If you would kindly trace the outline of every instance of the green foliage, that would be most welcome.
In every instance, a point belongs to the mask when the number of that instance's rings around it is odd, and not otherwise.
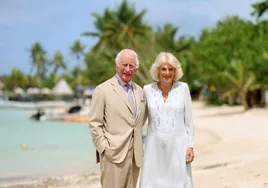
[[[24,79],[24,75],[22,71],[16,68],[14,68],[13,70],[12,68],[11,75],[7,77],[4,77],[4,81],[5,85],[7,88],[7,89],[11,89],[10,90],[15,88],[16,87],[20,87],[25,88],[26,84],[26,80]]]
[[[149,73],[150,68],[156,57],[160,52],[167,51],[173,53],[181,62],[184,74],[181,80],[188,83],[192,91],[198,92],[203,85],[207,85],[214,88],[209,93],[208,99],[210,104],[221,104],[227,102],[220,97],[227,97],[239,95],[245,107],[248,108],[246,103],[249,93],[253,93],[257,90],[263,90],[268,87],[268,20],[263,20],[255,23],[251,21],[247,21],[237,16],[228,16],[218,21],[214,27],[203,29],[199,38],[178,36],[178,32],[179,28],[170,23],[166,23],[153,30],[151,25],[146,24],[144,17],[147,11],[144,9],[138,12],[134,5],[129,3],[127,0],[123,0],[115,9],[106,8],[102,13],[93,13],[94,21],[95,31],[84,32],[81,36],[93,37],[97,39],[96,44],[87,52],[85,52],[85,46],[79,40],[75,40],[70,50],[77,60],[77,62],[85,62],[85,68],[81,68],[78,64],[70,70],[62,75],[58,75],[58,70],[67,68],[64,59],[60,51],[56,51],[49,65],[48,63],[45,50],[39,42],[35,42],[31,47],[30,54],[32,66],[35,70],[35,75],[24,75],[19,69],[12,70],[11,74],[1,78],[7,88],[13,88],[18,85],[23,88],[32,87],[53,87],[60,78],[64,78],[73,88],[79,85],[97,85],[110,78],[116,73],[114,60],[117,53],[123,48],[130,48],[134,50],[139,54],[140,66],[134,81],[142,86],[153,81]],[[268,4],[268,0],[264,0],[252,5],[254,9],[253,15],[260,17],[267,11]],[[53,72],[47,73],[48,68],[53,68]]]
[[[258,25],[254,25],[251,21],[245,21],[235,16],[236,17],[226,17],[223,21],[219,21],[216,26],[216,27],[209,30],[208,29],[204,29],[200,38],[200,40],[196,45],[194,52],[193,52],[198,61],[201,66],[199,66],[200,71],[200,75],[202,75],[202,82],[218,86],[223,84],[223,81],[220,77],[220,72],[227,69],[232,61],[232,59],[237,59],[243,61],[247,66],[250,69],[257,75],[257,80],[261,80],[261,73],[266,72],[268,67],[264,62],[263,53],[267,47],[267,43],[268,35],[266,35],[265,27]],[[265,32],[261,36],[259,33]],[[265,23],[260,23],[262,25]]]
[[[121,4],[115,10],[111,10],[108,8],[105,9],[103,14],[93,13],[92,15],[95,19],[94,25],[95,25],[97,32],[85,32],[81,34],[84,36],[98,37],[98,41],[91,51],[95,51],[102,50],[100,51],[115,49],[113,50],[118,51],[124,48],[137,48],[142,40],[146,40],[146,38],[151,29],[148,25],[144,23],[143,18],[147,10],[143,10],[137,13],[134,5],[129,4],[127,0],[123,0]]]
[[[46,60],[45,55],[46,53],[42,46],[39,42],[35,42],[31,47],[30,51],[31,53],[30,58],[31,56],[32,61],[32,65],[36,70],[36,76],[39,81],[44,78],[46,69]]]
[[[54,66],[54,70],[53,72],[55,75],[60,68],[65,69],[66,69],[66,66],[64,62],[64,58],[61,52],[59,51],[55,51],[54,56],[51,62],[51,65]]]
[[[240,61],[233,61],[230,66],[229,70],[223,71],[222,75],[226,81],[229,85],[227,89],[227,91],[222,94],[222,97],[227,97],[232,96],[237,94],[241,97],[242,103],[246,111],[249,107],[247,100],[247,96],[248,92],[259,88],[260,86],[256,82],[256,77],[253,72],[249,71],[244,64]]]
[[[88,81],[87,81],[89,85],[92,85],[99,84],[112,77],[115,73],[115,62],[110,60],[109,54],[101,54],[87,53],[85,57],[86,69],[84,73],[84,74]]]
[[[78,61],[82,55],[84,55],[85,46],[79,41],[81,40],[75,40],[73,44],[70,49],[72,54],[77,58]]]
[[[256,3],[255,2],[252,6],[254,10],[253,11],[251,14],[254,15],[256,15],[258,19],[259,18],[268,10],[268,0],[263,0],[263,1]]]

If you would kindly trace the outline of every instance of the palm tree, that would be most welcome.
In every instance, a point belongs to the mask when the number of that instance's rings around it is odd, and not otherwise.
[[[5,88],[5,84],[0,80],[0,91]],[[0,79],[2,79],[1,76]]]
[[[178,30],[179,29],[170,23],[166,23],[163,27],[164,28],[158,27],[156,32],[155,33],[155,37],[157,42],[160,46],[163,49],[161,50],[172,52],[176,51],[177,46],[176,45],[176,40],[175,38]]]
[[[249,107],[247,100],[247,95],[250,90],[256,89],[260,86],[256,83],[256,77],[253,72],[247,72],[245,68],[245,65],[240,61],[235,61],[231,63],[231,69],[230,71],[226,71],[222,74],[226,81],[230,82],[230,86],[228,89],[225,93],[223,93],[222,97],[226,97],[238,94],[240,97],[245,110],[247,110]]]
[[[196,80],[195,74],[196,70],[193,70],[193,65],[195,61],[192,59],[194,58],[192,52],[190,48],[193,43],[194,43],[194,39],[189,37],[189,38],[182,36],[177,39],[176,40],[177,31],[178,33],[179,28],[174,26],[172,23],[165,23],[163,27],[158,27],[155,33],[156,42],[158,43],[159,47],[159,51],[166,51],[174,53],[183,64],[184,72],[185,73],[183,78],[190,86],[191,88],[193,82]]]
[[[98,37],[98,41],[93,47],[91,53],[96,54],[97,52],[102,54],[109,61],[113,61],[114,57],[118,51],[124,48],[130,48],[136,51],[142,51],[144,45],[148,40],[151,41],[151,37],[152,31],[151,27],[149,26],[143,21],[146,10],[144,9],[138,12],[136,10],[134,5],[129,4],[127,0],[123,0],[116,9],[112,10],[108,8],[104,10],[103,14],[93,13],[92,15],[95,19],[94,25],[97,31],[95,32],[86,32],[82,33],[82,36]],[[147,76],[143,73],[149,71],[145,64],[141,64],[141,68],[136,74],[141,81],[145,81]]]
[[[73,83],[74,86],[79,85],[82,83],[83,79],[83,72],[80,67],[76,66],[75,65],[71,71],[71,74],[73,78],[74,78]]]
[[[13,70],[12,68],[11,74],[8,79],[8,83],[10,88],[20,87],[25,88],[25,79],[24,75],[22,71],[16,68],[14,68]]]
[[[57,72],[60,68],[65,69],[66,69],[66,66],[64,62],[64,59],[60,51],[56,51],[54,54],[53,60],[51,61],[51,65],[55,66],[54,67],[53,73],[56,74]]]
[[[81,56],[84,55],[85,46],[79,41],[81,40],[75,40],[72,46],[71,47],[71,53],[77,58],[77,62],[79,61]]]
[[[268,0],[262,0],[264,1],[252,4],[253,9],[254,9],[252,13],[250,14],[254,15],[257,15],[257,18],[260,18],[268,9]]]
[[[35,69],[36,67],[36,75],[37,79],[42,79],[40,78],[44,76],[45,68],[45,63],[46,61],[45,56],[46,52],[45,51],[39,42],[35,42],[32,46],[30,52],[31,50],[31,54],[32,64]]]
[[[94,51],[107,48],[117,51],[123,48],[136,48],[139,46],[139,42],[147,36],[149,30],[151,32],[151,28],[143,22],[143,18],[147,10],[143,10],[137,13],[134,6],[129,4],[127,0],[123,0],[121,4],[118,6],[116,10],[111,10],[108,8],[105,9],[103,15],[95,13],[92,14],[95,19],[95,26],[97,30],[96,32],[85,32],[81,34],[84,36],[98,37],[99,40],[92,50]]]

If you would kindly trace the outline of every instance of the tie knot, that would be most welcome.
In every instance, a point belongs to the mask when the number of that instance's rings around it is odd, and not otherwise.
[[[131,89],[131,86],[129,84],[125,84],[125,86],[127,89],[127,90]]]

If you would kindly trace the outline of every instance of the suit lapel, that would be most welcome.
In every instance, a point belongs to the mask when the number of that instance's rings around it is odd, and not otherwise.
[[[113,89],[121,98],[127,106],[131,112],[132,114],[133,112],[127,97],[123,88],[120,84],[117,78],[115,77],[112,78],[112,83],[111,83],[114,87]]]

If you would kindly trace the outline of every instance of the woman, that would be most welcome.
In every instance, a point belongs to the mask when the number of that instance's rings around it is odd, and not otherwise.
[[[159,54],[150,71],[152,78],[157,82],[144,86],[145,95],[147,102],[149,123],[147,136],[145,140],[145,148],[144,163],[141,178],[141,188],[193,188],[192,181],[191,168],[190,164],[193,160],[194,156],[193,148],[194,134],[194,127],[192,118],[191,99],[189,89],[187,84],[179,81],[183,74],[180,63],[173,54],[164,52]]]

